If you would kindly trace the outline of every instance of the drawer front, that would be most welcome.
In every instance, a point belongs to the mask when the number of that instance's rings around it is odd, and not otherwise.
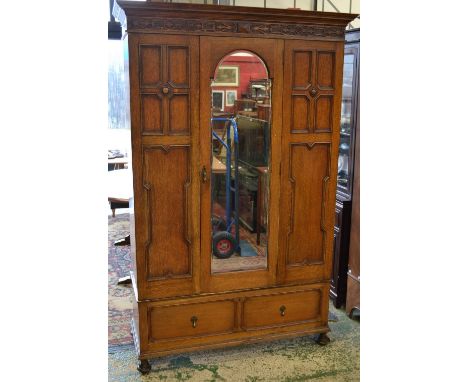
[[[149,341],[154,342],[166,339],[171,339],[189,337],[194,337],[206,335],[232,332],[234,327],[235,317],[235,301],[222,301],[180,305],[174,306],[162,306],[150,308],[148,312],[149,334]]]
[[[245,329],[252,329],[275,326],[290,325],[297,323],[320,320],[322,293],[320,289],[306,291],[286,293],[248,298],[245,302],[244,307],[244,316],[243,325]]]

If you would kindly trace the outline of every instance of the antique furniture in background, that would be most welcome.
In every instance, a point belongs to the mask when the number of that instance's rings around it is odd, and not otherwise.
[[[341,109],[340,141],[338,163],[338,174],[335,213],[335,225],[333,267],[332,277],[330,287],[330,297],[336,307],[341,307],[346,301],[349,248],[350,232],[356,221],[351,219],[353,199],[356,191],[353,186],[356,171],[359,167],[359,160],[356,160],[356,142],[359,132],[359,28],[351,31],[346,31],[344,52],[343,87],[343,95]]]
[[[345,26],[357,15],[289,10],[149,2],[119,1],[114,14],[128,32],[124,38],[128,45],[128,71],[131,99],[132,157],[134,199],[131,203],[131,240],[134,263],[132,282],[135,293],[134,300],[133,336],[140,362],[139,371],[150,372],[149,358],[171,354],[316,333],[320,344],[327,344],[329,288],[332,264],[334,216],[340,123],[344,37]],[[211,190],[212,175],[211,86],[215,70],[224,57],[236,50],[252,52],[265,63],[271,83],[271,125],[268,169],[269,185],[268,222],[266,268],[243,271],[213,273]]]
[[[350,238],[350,233],[352,229],[352,224],[356,224],[356,220],[351,219],[353,199],[356,191],[354,187],[356,170],[359,166],[359,160],[356,160],[356,150],[359,131],[359,37],[360,33],[359,29],[346,31],[346,40],[344,52],[343,88],[338,166],[338,171],[335,218],[333,270],[330,289],[330,295],[335,307],[341,307],[346,302],[348,265]]]
[[[357,94],[356,98],[357,102],[356,125],[354,156],[353,195],[352,204],[351,223],[348,268],[346,307],[346,312],[351,316],[360,312],[360,139],[359,88],[359,78],[357,81]],[[358,29],[355,33],[349,32],[350,47],[353,46],[357,55],[357,70],[359,70],[359,54],[360,50],[359,46],[360,34]]]

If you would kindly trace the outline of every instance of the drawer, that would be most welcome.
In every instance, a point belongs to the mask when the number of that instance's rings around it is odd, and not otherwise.
[[[150,341],[155,341],[174,338],[191,337],[214,334],[225,333],[233,331],[235,319],[235,301],[221,301],[179,305],[173,306],[165,306],[151,307],[148,312],[149,334]]]
[[[309,321],[315,321],[320,319],[320,311],[322,296],[322,291],[319,289],[306,291],[276,294],[274,295],[253,297],[246,300],[244,306],[244,314],[243,325],[246,329],[266,327],[286,325],[291,325],[295,323],[301,323]]]

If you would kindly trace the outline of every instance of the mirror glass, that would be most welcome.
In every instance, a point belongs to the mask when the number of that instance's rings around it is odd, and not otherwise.
[[[271,87],[267,69],[261,58],[251,52],[243,51],[236,51],[224,57],[217,65],[212,82],[212,95],[211,132],[212,151],[211,185],[212,273],[240,271],[267,268],[267,258],[270,163]]]
[[[338,172],[337,181],[338,187],[349,193],[350,191],[350,154],[352,126],[352,97],[354,73],[354,54],[345,54],[344,59],[343,83],[340,134],[340,139],[338,165]]]

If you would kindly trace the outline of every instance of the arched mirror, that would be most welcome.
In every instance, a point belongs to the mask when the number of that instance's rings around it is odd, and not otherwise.
[[[249,51],[235,51],[224,57],[217,65],[211,85],[212,98],[211,119],[212,156],[211,183],[212,273],[243,271],[267,268],[268,248],[268,223],[270,174],[271,98],[271,85],[266,66],[261,58]]]

